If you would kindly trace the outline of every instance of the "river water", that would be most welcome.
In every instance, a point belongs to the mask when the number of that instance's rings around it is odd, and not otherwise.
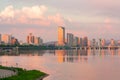
[[[50,74],[49,76],[44,79],[45,80],[120,80],[120,51],[119,49],[117,50],[55,50],[47,51],[49,50],[43,51],[20,51],[19,54],[11,53],[7,53],[3,55],[0,55],[0,65],[9,66],[19,67],[24,68],[29,70],[34,69],[40,70],[49,74]]]

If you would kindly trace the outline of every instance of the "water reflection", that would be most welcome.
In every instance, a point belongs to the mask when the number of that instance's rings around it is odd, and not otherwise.
[[[92,50],[88,49],[90,50],[45,50],[40,50],[38,51],[34,50],[24,51],[19,51],[19,54],[13,53],[5,53],[5,54],[0,56],[0,65],[10,66],[21,67],[27,69],[34,69],[41,70],[51,75],[44,80],[48,80],[85,80],[119,80],[120,78],[119,76],[120,72],[119,65],[120,67],[120,50],[103,50],[105,49],[97,50]]]
[[[60,63],[65,62],[65,50],[56,50],[55,53],[57,57],[58,62]]]
[[[101,56],[99,57],[104,58],[106,56],[111,56],[120,55],[120,50],[107,50],[101,49],[103,50],[56,50],[55,52],[55,56],[57,56],[57,60],[59,63],[66,62],[88,62],[88,57],[90,56],[92,57],[97,56]]]
[[[17,53],[18,54],[14,53],[7,53],[1,54],[0,52],[1,56],[6,56],[4,55],[9,56],[40,56],[49,55],[56,56],[57,60],[55,60],[59,63],[70,62],[80,62],[85,61],[83,62],[88,62],[88,58],[89,56],[94,57],[95,56],[99,56],[103,58],[106,56],[120,56],[120,49],[116,50],[107,50],[103,49],[99,50],[92,49],[94,50],[89,49],[87,50],[23,50],[19,51],[19,54]]]

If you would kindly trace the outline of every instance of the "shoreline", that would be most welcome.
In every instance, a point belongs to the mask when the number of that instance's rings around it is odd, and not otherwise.
[[[47,77],[49,76],[49,74],[45,74],[47,75],[41,76],[42,77],[35,79],[38,80],[42,80]]]
[[[12,67],[8,67],[0,65],[0,69],[4,70],[8,71],[7,70],[15,72],[14,71],[18,74],[16,75],[15,75],[8,77],[2,77],[4,78],[0,77],[0,79],[4,80],[8,79],[6,80],[16,80],[20,78],[20,80],[25,80],[29,79],[34,80],[42,80],[46,77],[50,75],[49,74],[42,72],[39,70],[27,70],[20,68]],[[24,76],[25,75],[27,76]],[[24,78],[23,79],[23,77],[24,77]],[[28,79],[28,77],[29,77],[29,78]]]

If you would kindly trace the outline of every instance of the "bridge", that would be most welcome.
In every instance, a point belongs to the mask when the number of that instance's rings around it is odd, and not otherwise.
[[[120,46],[110,46],[98,47],[100,46],[94,47],[96,46],[92,47],[91,46],[87,47],[71,47],[71,49],[78,49],[82,50],[93,49],[120,49]]]

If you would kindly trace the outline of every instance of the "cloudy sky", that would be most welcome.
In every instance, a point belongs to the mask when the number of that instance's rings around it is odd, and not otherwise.
[[[66,29],[66,33],[69,32],[70,32],[79,37],[81,37],[88,36],[90,39],[95,38],[97,39],[100,38],[112,39],[110,38],[120,39],[120,0],[0,0],[0,33],[3,34],[11,34],[21,40],[25,41],[26,37],[29,33],[33,33],[34,35],[39,36],[43,38],[45,42],[50,41],[56,41],[57,39],[57,27],[60,26],[64,26]]]

